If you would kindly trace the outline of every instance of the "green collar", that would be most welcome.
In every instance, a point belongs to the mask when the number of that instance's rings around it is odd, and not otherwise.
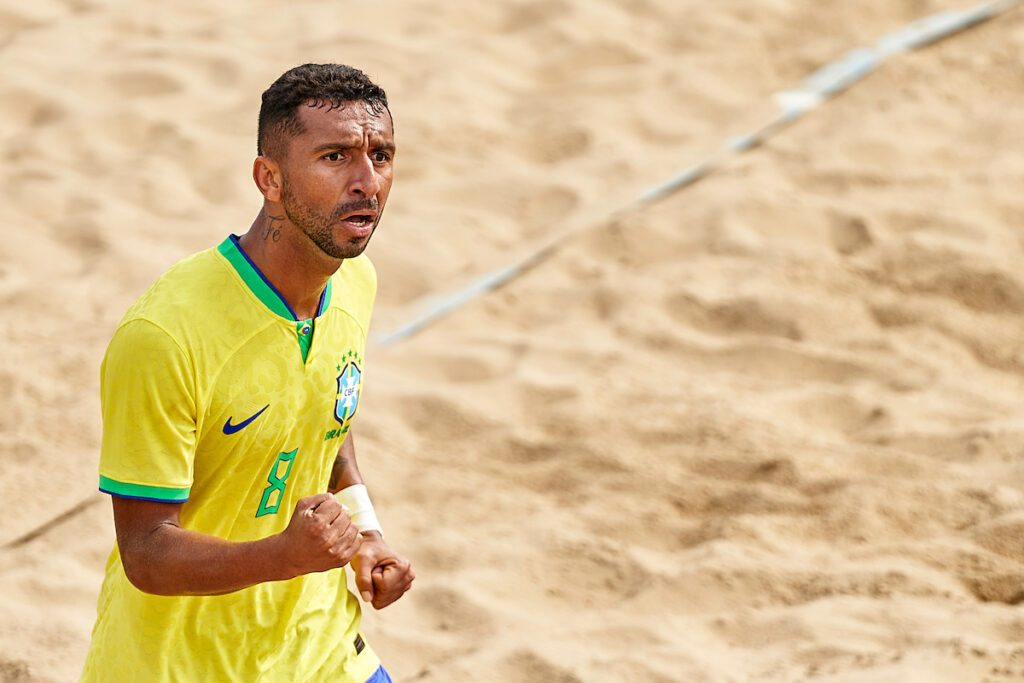
[[[250,290],[270,311],[279,316],[294,321],[299,321],[294,311],[282,295],[270,282],[244,252],[239,245],[237,236],[231,234],[218,246],[218,250],[234,268]],[[319,317],[328,307],[331,299],[332,283],[329,279],[322,294],[317,313]]]
[[[312,342],[314,319],[300,320],[286,300],[242,250],[235,235],[231,235],[218,246],[218,251],[223,255],[236,271],[250,290],[272,313],[295,323],[295,329],[303,361],[306,361]],[[323,314],[330,304],[332,285],[330,278],[322,294],[318,308],[317,317]]]

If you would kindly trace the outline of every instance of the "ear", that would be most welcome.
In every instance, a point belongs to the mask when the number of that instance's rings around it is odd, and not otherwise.
[[[276,161],[266,156],[260,156],[255,159],[253,167],[253,178],[260,191],[269,202],[280,202],[282,194],[282,175],[280,167]]]

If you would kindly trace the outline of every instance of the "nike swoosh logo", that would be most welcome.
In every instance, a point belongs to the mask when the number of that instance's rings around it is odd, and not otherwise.
[[[259,417],[269,406],[269,404],[256,413],[243,421],[236,424],[231,424],[231,417],[228,418],[223,427],[223,433],[227,435],[233,434],[243,429]]]

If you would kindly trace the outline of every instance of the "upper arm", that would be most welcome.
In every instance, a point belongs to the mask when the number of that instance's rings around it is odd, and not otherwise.
[[[101,370],[101,403],[103,426],[99,473],[101,491],[129,499],[136,498],[175,503],[184,502],[188,497],[192,481],[196,433],[196,393],[194,375],[189,356],[166,331],[147,320],[135,319],[122,325],[111,340]]]

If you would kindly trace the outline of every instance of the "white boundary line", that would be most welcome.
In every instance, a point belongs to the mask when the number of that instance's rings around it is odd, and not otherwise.
[[[808,76],[800,87],[774,94],[773,99],[779,110],[775,116],[752,132],[729,139],[721,150],[707,159],[684,169],[661,183],[648,188],[629,204],[611,215],[616,216],[651,204],[694,183],[718,169],[734,156],[756,148],[790,124],[868,75],[889,58],[936,42],[1010,10],[1024,0],[993,0],[962,11],[945,11],[928,16],[907,25],[898,32],[884,36],[871,47],[854,49]],[[583,230],[578,230],[561,235],[517,262],[482,276],[463,289],[446,295],[430,297],[422,314],[391,332],[378,336],[376,342],[382,346],[393,345],[473,299],[514,279],[551,257],[572,237]]]

